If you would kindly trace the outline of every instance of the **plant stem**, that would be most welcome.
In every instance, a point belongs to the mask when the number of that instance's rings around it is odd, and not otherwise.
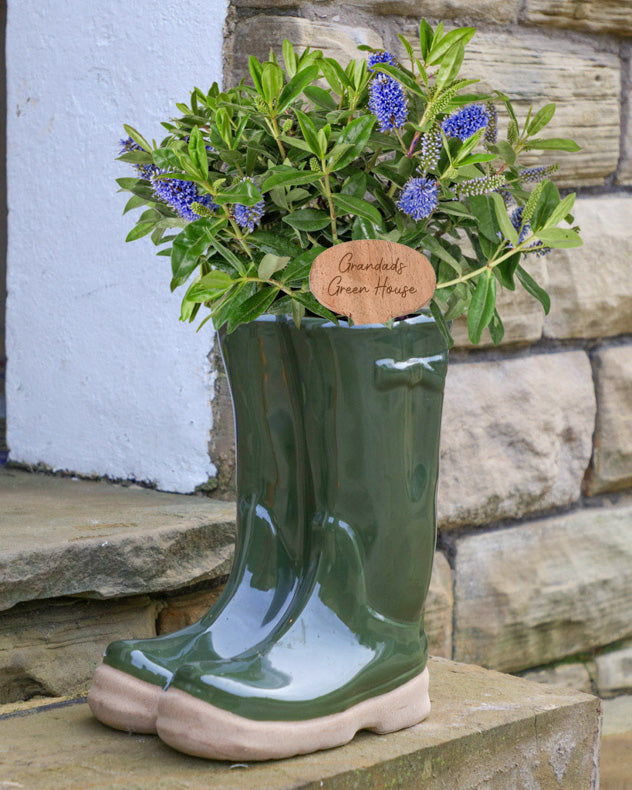
[[[488,269],[492,269],[511,256],[524,250],[535,237],[532,235],[516,247],[508,251],[500,257],[491,259],[482,267],[452,280],[437,284],[435,290],[441,289],[464,282],[478,276]]]
[[[321,159],[321,166],[324,173],[324,188],[328,203],[329,209],[333,243],[337,245],[338,241],[336,225],[336,220],[334,207],[331,195],[331,191],[329,175],[326,169],[325,160]]]
[[[273,134],[277,143],[281,155],[285,160],[286,154],[284,147],[280,138],[280,133],[275,115],[271,115],[271,122]]]
[[[413,154],[421,136],[421,131],[416,131],[413,137],[409,148],[406,155],[409,158],[411,158]]]
[[[292,296],[292,290],[286,287],[277,281],[275,280],[264,280],[258,277],[241,277],[238,279],[242,282],[255,282],[260,284],[264,284],[271,285],[277,288],[285,293],[290,296]]]

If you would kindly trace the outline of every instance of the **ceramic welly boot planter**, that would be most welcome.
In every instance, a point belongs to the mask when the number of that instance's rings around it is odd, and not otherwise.
[[[177,670],[159,704],[158,733],[165,742],[192,755],[229,760],[261,760],[284,757],[344,744],[362,727],[383,733],[418,724],[429,712],[427,650],[423,613],[435,546],[435,501],[443,388],[447,364],[447,343],[429,315],[395,323],[394,328],[336,326],[321,319],[305,319],[298,330],[289,319],[277,319],[287,336],[289,389],[300,393],[304,430],[296,449],[303,498],[296,502],[297,524],[305,524],[301,576],[292,605],[261,643],[229,660],[190,660]],[[241,335],[256,336],[250,325],[240,327],[228,339]]]
[[[224,659],[237,655],[266,637],[282,619],[294,595],[302,571],[304,534],[304,457],[297,451],[303,442],[304,428],[293,364],[294,355],[285,328],[275,322],[253,322],[226,338],[223,344],[225,364],[232,387],[235,418],[240,428],[237,435],[238,472],[237,481],[238,526],[235,560],[227,586],[213,610],[195,624],[176,633],[147,639],[117,641],[108,646],[101,666],[96,671],[87,701],[97,719],[115,728],[144,733],[155,732],[157,706],[162,690],[183,660]]]
[[[471,94],[475,80],[459,78],[465,48],[476,29],[432,27],[422,19],[416,43],[399,36],[400,54],[377,50],[344,66],[316,51],[299,52],[283,41],[282,58],[249,59],[250,84],[192,92],[189,105],[177,104],[181,115],[166,122],[167,135],[158,145],[128,126],[120,158],[135,168],[135,176],[117,181],[131,196],[126,209],[145,207],[127,240],[150,236],[171,258],[172,290],[186,285],[180,318],[193,322],[205,308],[222,340],[237,415],[238,529],[235,568],[218,606],[198,624],[173,636],[111,644],[88,699],[98,718],[116,727],[158,732],[167,743],[192,754],[227,759],[268,759],[344,744],[361,727],[384,733],[420,722],[429,711],[423,612],[435,542],[435,497],[440,416],[448,347],[452,345],[450,321],[466,316],[470,343],[479,344],[485,329],[497,345],[505,332],[495,303],[499,285],[510,292],[521,286],[549,311],[550,298],[527,270],[529,261],[556,248],[582,244],[571,213],[575,195],[561,197],[551,178],[557,163],[518,164],[523,152],[579,150],[572,140],[542,136],[556,109],[549,103],[519,120],[508,97],[502,92]]]

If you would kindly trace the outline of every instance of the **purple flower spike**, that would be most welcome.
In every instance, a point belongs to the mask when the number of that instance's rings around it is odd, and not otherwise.
[[[369,109],[376,117],[380,127],[380,131],[385,132],[395,128],[400,128],[406,122],[408,115],[408,100],[399,82],[385,74],[378,74],[374,79],[369,89],[370,96],[368,105]]]
[[[459,138],[463,143],[481,129],[487,127],[489,120],[489,116],[485,109],[482,105],[472,104],[462,108],[445,119],[442,124],[442,128],[447,138]]]
[[[400,195],[397,205],[403,212],[417,221],[429,217],[438,205],[438,193],[437,182],[430,178],[411,178],[404,186]]]

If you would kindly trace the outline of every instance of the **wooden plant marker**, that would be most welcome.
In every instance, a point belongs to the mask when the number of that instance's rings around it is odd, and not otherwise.
[[[435,273],[428,259],[422,254],[404,245],[384,240],[369,239],[345,242],[327,249],[314,260],[310,274],[310,287],[314,296],[322,305],[340,314],[350,316],[354,324],[384,323],[391,319],[410,314],[424,306],[433,295],[436,284]]]

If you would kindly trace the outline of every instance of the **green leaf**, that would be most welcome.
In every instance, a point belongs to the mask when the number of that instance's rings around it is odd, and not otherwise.
[[[176,151],[170,148],[157,148],[152,152],[153,160],[156,166],[161,169],[167,169],[172,168],[177,170],[181,168],[180,159]]]
[[[499,345],[504,336],[504,327],[500,316],[495,309],[489,325],[490,336],[494,345]]]
[[[454,345],[454,340],[451,335],[450,328],[441,311],[440,307],[433,297],[429,305],[431,313],[434,318],[438,328],[446,341],[449,349]]]
[[[382,217],[379,211],[373,205],[362,199],[345,194],[338,193],[332,195],[332,199],[335,205],[345,213],[356,215],[364,218],[378,226],[382,226]]]
[[[470,205],[472,212],[475,216],[477,221],[480,233],[497,245],[498,243],[498,232],[500,229],[493,204],[488,195],[478,195],[470,198]]]
[[[270,176],[266,179],[262,185],[262,192],[267,192],[276,187],[281,186],[287,186],[313,183],[321,174],[310,170],[303,171],[287,166],[278,166],[273,169]]]
[[[327,319],[337,324],[338,320],[334,314],[318,302],[310,292],[294,292],[292,297],[305,306],[308,310],[316,315]]]
[[[287,106],[299,96],[305,87],[317,79],[320,71],[319,65],[311,65],[296,73],[283,89],[279,98],[277,109],[279,113],[285,110]]]
[[[290,41],[286,38],[285,38],[282,45],[282,49],[284,61],[286,67],[286,71],[290,77],[294,76],[297,70],[298,58]]]
[[[268,253],[264,255],[258,267],[258,275],[260,279],[267,280],[277,271],[284,268],[290,259],[289,257],[281,256],[272,253]]]
[[[583,242],[581,238],[574,230],[557,228],[552,228],[545,230],[540,230],[534,233],[538,239],[548,246],[555,248],[569,248],[582,246]]]
[[[153,162],[151,154],[144,151],[133,150],[122,154],[117,157],[117,161],[121,161],[133,164],[149,164]]]
[[[449,251],[445,249],[437,239],[431,236],[428,236],[424,239],[423,244],[424,248],[428,250],[435,256],[449,265],[455,270],[458,275],[463,274],[463,266]]]
[[[191,131],[189,140],[188,149],[189,155],[203,180],[208,179],[208,163],[204,140],[198,127],[196,125]]]
[[[459,42],[449,49],[441,61],[440,67],[436,77],[436,84],[438,89],[441,90],[455,80],[463,63],[464,55],[464,48],[463,43]]]
[[[494,267],[493,272],[498,279],[502,286],[510,290],[515,290],[514,274],[519,264],[521,257],[521,253],[517,252]]]
[[[172,245],[171,258],[171,265],[173,278],[182,281],[188,277],[198,264],[198,259],[206,250],[212,238],[208,221],[202,219],[191,223],[177,236]]]
[[[362,198],[365,194],[367,190],[367,175],[362,171],[356,171],[346,180],[341,189],[341,193],[355,197]]]
[[[252,206],[262,199],[261,193],[254,183],[248,180],[244,180],[236,183],[230,187],[220,190],[213,196],[213,200],[220,205],[229,204],[240,204],[246,206]]]
[[[123,211],[123,215],[124,214],[133,209],[142,206],[147,205],[145,199],[136,195],[132,195],[132,196],[127,202]]]
[[[338,109],[338,104],[327,90],[315,85],[310,85],[304,88],[303,92],[307,98],[315,104],[323,108],[328,111],[334,111]]]
[[[210,245],[238,272],[243,275],[245,275],[246,267],[245,262],[239,259],[239,257],[217,239],[210,235],[209,241]]]
[[[138,239],[151,233],[155,227],[156,223],[155,221],[150,221],[148,222],[140,222],[134,226],[125,239],[126,242],[130,242]]]
[[[310,208],[297,211],[282,217],[283,222],[300,231],[318,231],[330,225],[330,216],[326,212]]]
[[[228,273],[217,271],[211,271],[192,284],[187,292],[185,299],[194,302],[200,303],[212,300],[232,287],[234,282]]]
[[[277,296],[279,289],[275,287],[265,287],[240,304],[229,310],[227,315],[228,321],[227,331],[230,333],[239,325],[253,320],[264,313]]]
[[[550,181],[546,181],[539,194],[531,220],[531,227],[534,232],[544,227],[556,208],[560,203],[559,191],[555,185]]]
[[[576,194],[572,193],[563,199],[553,211],[547,220],[544,226],[546,228],[556,227],[570,212],[572,210],[575,200]]]
[[[482,162],[487,162],[491,161],[497,157],[493,154],[473,154],[462,159],[457,162],[457,167],[463,167],[474,164]]]
[[[124,124],[124,128],[129,137],[131,137],[133,141],[139,145],[144,151],[149,152],[151,151],[151,147],[149,144],[136,129],[130,125]]]
[[[248,236],[248,242],[264,252],[268,252],[292,258],[301,253],[301,249],[278,231],[276,232],[257,230]]]
[[[256,90],[260,96],[264,96],[261,80],[262,67],[257,58],[251,55],[249,58],[249,71]]]
[[[554,103],[547,104],[538,111],[530,123],[527,129],[527,134],[531,136],[535,135],[549,123],[555,114],[556,106]]]
[[[321,150],[315,125],[312,121],[306,114],[296,108],[295,110],[304,139],[308,146],[310,151],[318,157],[321,157]]]
[[[398,33],[398,37],[403,46],[406,51],[409,58],[413,61],[415,59],[413,47],[410,43],[402,34]]]
[[[350,122],[343,130],[338,139],[336,145],[333,149],[329,158],[330,161],[335,170],[340,170],[347,166],[362,154],[368,142],[374,125],[376,121],[376,117],[370,113]],[[344,146],[349,146],[345,149],[340,149]]]
[[[470,340],[473,344],[479,344],[483,330],[488,326],[494,313],[496,297],[496,280],[492,275],[492,271],[488,269],[479,276],[469,307],[467,316],[468,332]]]
[[[293,319],[296,327],[300,328],[301,323],[306,311],[306,309],[304,305],[296,300],[297,299],[292,299],[291,306]]]
[[[274,63],[268,62],[263,64],[261,78],[261,83],[263,91],[263,96],[268,105],[272,106],[278,100],[283,84],[283,74],[279,66]]]
[[[437,34],[439,30],[435,34],[430,54],[430,58],[426,61],[428,65],[434,65],[440,62],[444,55],[456,44],[460,44],[464,47],[469,42],[476,32],[476,28],[470,27],[462,27],[454,30],[450,32],[440,40]]]
[[[530,276],[522,266],[518,266],[516,272],[518,278],[525,290],[537,299],[543,306],[545,314],[548,314],[550,310],[550,298],[546,291],[537,284],[535,280]]]
[[[407,88],[412,93],[425,98],[426,95],[414,78],[410,76],[397,67],[384,63],[377,63],[374,67],[374,72],[379,72],[387,74],[395,79]]]
[[[510,143],[501,139],[494,146],[490,146],[490,150],[497,150],[500,155],[507,164],[512,165],[516,162],[516,154],[514,149]]]
[[[576,152],[583,149],[574,140],[563,138],[550,138],[548,139],[533,139],[528,141],[529,148],[540,150],[560,150],[570,152]]]
[[[432,45],[434,34],[432,28],[426,20],[422,19],[420,22],[420,47],[423,60],[426,61]]]
[[[490,193],[488,197],[492,200],[495,213],[500,229],[506,239],[510,241],[515,248],[519,243],[519,237],[508,215],[504,200],[499,193]]]

